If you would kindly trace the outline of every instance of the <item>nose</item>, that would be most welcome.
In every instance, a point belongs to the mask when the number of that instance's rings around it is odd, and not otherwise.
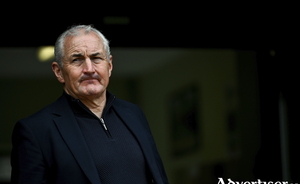
[[[92,61],[88,58],[87,58],[84,63],[84,65],[83,72],[86,73],[94,73],[95,71],[94,65],[93,65]]]

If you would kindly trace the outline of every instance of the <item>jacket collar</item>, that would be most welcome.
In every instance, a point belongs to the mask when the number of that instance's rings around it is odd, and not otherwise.
[[[53,114],[55,115],[53,119],[61,135],[77,161],[83,171],[87,177],[91,182],[91,183],[96,184],[101,183],[98,175],[96,167],[90,154],[89,155],[88,147],[85,141],[75,117],[70,107],[67,99],[65,95],[59,98],[54,109]]]

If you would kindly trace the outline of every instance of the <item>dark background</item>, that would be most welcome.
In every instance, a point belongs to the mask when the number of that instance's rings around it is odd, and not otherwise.
[[[16,2],[7,3],[2,9],[0,14],[1,20],[1,36],[0,47],[35,47],[43,45],[53,45],[57,37],[68,27],[75,24],[92,24],[104,33],[111,42],[111,47],[165,47],[200,48],[228,48],[240,50],[254,50],[257,54],[257,64],[259,88],[261,135],[261,148],[257,155],[254,171],[256,177],[263,180],[282,180],[281,152],[280,139],[278,103],[280,92],[287,102],[288,116],[290,172],[292,181],[300,181],[298,172],[299,158],[299,151],[297,147],[299,138],[298,128],[299,118],[298,112],[299,96],[298,82],[299,76],[298,68],[299,56],[299,31],[298,27],[299,21],[299,13],[295,9],[295,5],[287,3],[283,4],[271,2],[258,3],[252,2],[234,3],[200,2],[192,4],[186,2],[158,3],[150,2],[136,3],[122,2],[112,2],[108,4],[101,2],[83,2],[61,3],[39,1],[34,3],[24,2],[20,3]],[[105,24],[103,19],[110,16],[128,18],[131,21],[127,24]],[[271,56],[269,51],[273,51],[276,55]]]

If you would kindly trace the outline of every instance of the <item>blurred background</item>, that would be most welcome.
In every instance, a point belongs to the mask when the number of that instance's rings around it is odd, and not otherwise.
[[[2,38],[0,44],[0,103],[0,184],[9,183],[10,165],[11,135],[14,124],[20,119],[28,116],[57,99],[62,93],[62,86],[55,78],[51,70],[51,49],[57,37],[71,25],[82,24],[92,24],[110,40],[114,67],[108,90],[120,98],[138,104],[146,114],[171,184],[217,184],[219,177],[240,181],[253,181],[259,179],[266,181],[282,181],[299,182],[299,151],[297,147],[299,138],[298,127],[299,117],[297,113],[299,101],[299,74],[297,66],[299,59],[298,32],[295,20],[298,15],[293,9],[293,5],[252,3],[236,4],[211,4],[204,3],[172,5],[158,5],[147,3],[113,3],[91,2],[85,5],[73,3],[58,4],[43,2],[32,4],[26,2],[17,6],[7,3],[8,11],[0,13],[2,24],[0,31]],[[50,57],[40,58],[40,52],[45,50],[50,49]]]

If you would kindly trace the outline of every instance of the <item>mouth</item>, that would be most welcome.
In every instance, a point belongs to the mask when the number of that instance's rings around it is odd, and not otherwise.
[[[96,76],[83,76],[80,78],[80,82],[86,81],[91,82],[96,81],[100,81],[100,77],[98,75]]]
[[[97,80],[99,79],[90,78],[88,79],[81,80],[81,82],[89,84],[94,84],[99,81]]]
[[[99,80],[94,78],[91,78],[82,80],[83,81],[88,81],[97,80]]]

